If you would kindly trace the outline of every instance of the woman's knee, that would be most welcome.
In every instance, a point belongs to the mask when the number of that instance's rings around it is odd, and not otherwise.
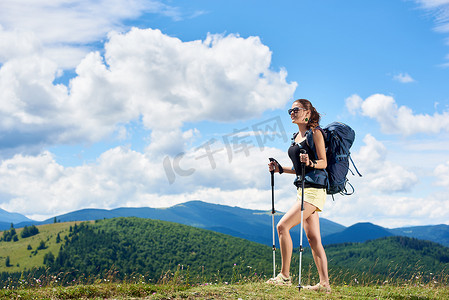
[[[289,231],[289,228],[287,228],[286,224],[282,222],[279,222],[277,225],[277,230],[278,234],[281,234],[287,232],[285,231]]]
[[[315,245],[317,241],[317,240],[315,236],[307,236],[308,242],[310,246]]]
[[[321,237],[314,234],[311,234],[307,235],[307,238],[310,246],[316,246],[321,244]]]

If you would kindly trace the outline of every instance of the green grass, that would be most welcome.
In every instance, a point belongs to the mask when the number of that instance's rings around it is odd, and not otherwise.
[[[80,278],[72,282],[66,282],[64,272],[57,275],[42,275],[38,278],[24,276],[16,281],[12,280],[0,289],[0,299],[237,299],[395,299],[449,299],[449,286],[444,282],[438,282],[424,283],[419,277],[412,280],[397,282],[385,280],[383,284],[376,280],[362,283],[355,279],[345,284],[341,275],[334,274],[336,278],[332,278],[332,294],[319,293],[302,289],[299,293],[296,287],[297,278],[293,277],[293,285],[289,287],[266,284],[267,277],[255,274],[249,277],[236,274],[234,283],[224,282],[216,277],[210,277],[207,282],[199,278],[190,278],[187,271],[179,268],[175,271],[168,271],[160,275],[156,282],[148,276],[132,274],[122,280],[117,275],[117,271],[110,270],[104,277],[90,277]],[[306,271],[303,278],[303,285],[316,283]]]
[[[333,286],[331,294],[320,293],[304,290],[299,291],[295,286],[290,287],[272,286],[260,281],[237,284],[207,284],[191,286],[170,284],[122,283],[107,283],[87,285],[78,285],[66,287],[57,286],[53,287],[16,289],[12,290],[0,290],[0,299],[106,299],[182,299],[449,299],[449,288],[444,286],[424,285],[408,285],[396,286],[392,285],[372,286]]]
[[[70,227],[81,222],[66,222],[64,223],[57,223],[37,226],[39,233],[33,236],[25,238],[20,237],[23,228],[15,229],[19,238],[17,242],[9,241],[11,242],[0,241],[0,272],[19,272],[36,267],[44,266],[43,261],[45,254],[51,252],[57,257],[61,244],[64,243],[64,237],[68,235]],[[44,241],[47,248],[42,250],[37,250],[37,253],[34,252],[38,247],[41,241]],[[5,261],[7,256],[9,255],[11,267],[6,267]],[[61,243],[56,243],[56,238],[59,232]],[[28,245],[30,245],[32,249],[28,250]]]

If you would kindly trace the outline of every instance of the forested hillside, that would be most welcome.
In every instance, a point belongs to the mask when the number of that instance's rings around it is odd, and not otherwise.
[[[78,273],[91,274],[104,274],[113,269],[117,270],[122,277],[133,273],[144,274],[153,278],[158,278],[165,272],[174,271],[178,268],[188,269],[191,276],[206,276],[210,278],[213,274],[230,279],[232,274],[238,271],[242,276],[258,273],[268,274],[272,268],[270,262],[271,248],[252,242],[222,234],[174,223],[138,218],[116,218],[98,221],[93,224],[82,223],[75,227],[69,238],[53,262],[47,265],[54,271],[70,272],[76,269]]]
[[[61,223],[42,226],[54,227],[58,230],[41,229],[36,235],[26,238],[20,237],[18,241],[0,242],[2,253],[11,253],[11,260],[18,269],[25,259],[38,257],[33,253],[38,251],[42,261],[35,263],[36,268],[30,268],[29,264],[20,272],[1,272],[1,282],[30,274],[37,278],[43,274],[63,274],[66,281],[80,277],[89,278],[103,278],[112,273],[119,279],[140,274],[156,282],[166,274],[172,274],[179,270],[192,281],[230,281],[251,276],[272,277],[272,251],[271,247],[227,235],[176,223],[131,217],[110,219],[74,224]],[[428,282],[436,280],[447,283],[447,275],[449,268],[449,248],[430,242],[404,237],[389,237],[362,243],[349,243],[325,246],[328,259],[330,274],[334,282],[345,282],[357,280],[374,281],[394,280],[399,281],[409,280],[417,277]],[[303,256],[303,275],[313,282],[317,277],[310,249],[306,249]],[[292,274],[297,275],[298,251],[295,248],[292,263]],[[46,241],[50,247],[35,251],[37,241]],[[14,256],[18,251],[18,244],[29,256]],[[277,249],[277,272],[280,268],[280,253]],[[7,271],[13,268],[2,265],[0,269]],[[25,249],[28,242],[33,245],[30,250]],[[53,239],[57,240],[61,234],[60,242],[50,243]],[[49,237],[43,232],[49,232]]]
[[[448,280],[449,268],[449,248],[441,245],[437,243],[404,237],[387,237],[374,240],[361,243],[349,243],[326,246],[326,251],[329,261],[330,266],[334,265],[349,269],[357,274],[369,274],[379,278],[384,278],[384,280],[395,279],[411,280],[416,279],[423,280],[427,282],[437,281],[439,282]]]

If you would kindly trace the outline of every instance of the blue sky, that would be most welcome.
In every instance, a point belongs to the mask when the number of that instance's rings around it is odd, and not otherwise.
[[[269,210],[271,206],[270,178],[267,169],[268,157],[275,157],[284,165],[290,164],[286,151],[294,128],[286,112],[294,99],[309,98],[321,114],[323,126],[333,121],[345,122],[355,129],[357,138],[351,153],[363,177],[348,177],[357,190],[353,196],[329,198],[322,216],[344,225],[360,222],[371,222],[387,227],[449,223],[449,133],[449,0],[295,1],[69,1],[38,0],[31,4],[22,0],[5,0],[0,3],[0,199],[0,208],[39,220],[82,208],[113,208],[127,206],[165,207],[191,200],[198,200],[227,205]],[[292,175],[276,175],[276,208],[285,211],[296,201]]]

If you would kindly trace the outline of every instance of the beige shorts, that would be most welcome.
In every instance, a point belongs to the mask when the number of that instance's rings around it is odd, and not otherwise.
[[[316,211],[320,211],[321,212],[324,207],[324,206],[326,199],[326,190],[323,188],[305,188],[304,191],[304,201],[309,203],[313,205],[317,208]],[[301,193],[302,188],[298,188],[297,193],[297,200],[301,202],[302,191]]]

